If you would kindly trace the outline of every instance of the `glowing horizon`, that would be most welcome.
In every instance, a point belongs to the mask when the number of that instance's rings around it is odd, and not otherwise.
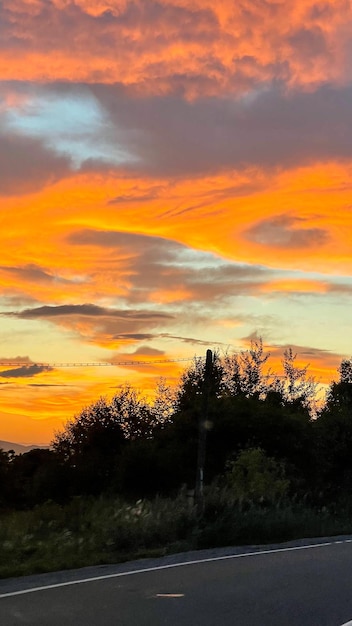
[[[0,367],[0,440],[28,443],[48,443],[56,429],[85,406],[126,381],[149,392],[160,375],[175,384],[182,364],[156,364],[140,368],[32,369],[31,364],[47,362],[110,362],[190,358],[216,346],[237,351],[247,346],[251,337],[261,336],[278,370],[284,349],[290,345],[321,383],[334,379],[340,360],[352,354],[348,333],[352,285],[352,155],[350,41],[352,10],[349,0],[294,0],[290,3],[272,1],[188,0],[4,0],[0,7],[2,30],[0,64],[0,191],[1,239],[0,288],[1,346],[0,361],[14,361],[14,368]],[[26,369],[15,368],[20,357],[29,363]]]

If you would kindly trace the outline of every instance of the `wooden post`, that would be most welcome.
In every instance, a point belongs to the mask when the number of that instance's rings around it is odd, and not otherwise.
[[[209,390],[213,367],[213,356],[212,351],[208,349],[206,355],[205,371],[204,375],[202,395],[202,410],[199,421],[198,438],[197,470],[196,473],[195,498],[195,502],[199,510],[201,511],[203,507],[203,495],[204,473],[206,453],[207,424],[208,420],[209,400]]]

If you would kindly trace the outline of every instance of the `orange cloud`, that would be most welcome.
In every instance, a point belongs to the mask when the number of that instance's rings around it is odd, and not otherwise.
[[[21,198],[0,199],[2,210],[2,265],[0,269],[0,279],[4,293],[23,293],[35,300],[78,303],[127,295],[134,284],[133,257],[118,246],[96,246],[93,241],[84,245],[71,245],[68,238],[83,229],[98,229],[105,233],[107,223],[112,231],[131,233],[165,237],[197,250],[210,251],[225,259],[289,269],[299,267],[304,270],[348,274],[352,271],[350,240],[350,188],[349,184],[350,166],[331,164],[319,165],[268,175],[266,184],[251,194],[237,196],[235,179],[232,174],[169,182],[168,190],[144,203],[130,200],[112,204],[120,178],[82,175],[61,182],[34,195]],[[124,178],[122,196],[132,194],[136,184],[134,179]],[[273,239],[270,243],[270,229],[266,231],[265,239],[260,239],[261,224],[273,224]],[[325,240],[313,239],[315,233],[326,233]],[[256,229],[256,239],[248,235],[249,229]],[[283,215],[287,217],[283,226],[277,221]],[[285,246],[285,238],[289,241],[297,245]],[[141,181],[143,186],[147,194],[147,181]],[[50,220],[47,219],[47,206],[50,206]],[[239,184],[245,178],[241,174]]]
[[[297,322],[295,342],[314,346],[303,350],[318,376],[326,381],[345,342],[342,329],[349,324],[344,303],[352,294],[351,211],[352,132],[350,123],[352,95],[350,62],[351,4],[348,0],[295,0],[289,3],[243,0],[74,0],[5,0],[0,3],[1,42],[0,67],[0,287],[1,341],[14,363],[0,368],[3,407],[0,436],[26,442],[48,440],[48,431],[108,389],[128,380],[150,391],[156,376],[165,373],[175,381],[178,364],[157,364],[159,355],[173,356],[239,342],[244,334],[265,328],[275,351],[278,343],[286,344],[292,323]],[[70,359],[104,362],[125,357],[133,361],[131,368],[37,369],[35,359],[64,354]],[[331,352],[319,350],[314,307],[323,302],[327,313],[322,323]],[[21,364],[14,354],[32,354]],[[332,314],[336,320],[335,328],[328,322]]]
[[[297,0],[288,4],[261,2],[222,0],[216,4],[202,0],[141,0],[134,2],[54,2],[12,0],[2,4],[1,19],[3,36],[0,75],[2,79],[33,80],[37,81],[60,80],[86,82],[118,82],[136,87],[144,92],[161,93],[181,91],[191,96],[233,91],[241,94],[261,82],[279,78],[292,86],[302,85],[306,88],[329,81],[343,82],[349,79],[348,56],[352,12],[349,0],[328,0],[322,5],[313,0]]]
[[[175,302],[191,300],[193,295],[192,291],[181,286],[177,287],[177,286],[170,289],[158,290],[153,292],[150,297],[150,300],[162,304],[167,304]]]

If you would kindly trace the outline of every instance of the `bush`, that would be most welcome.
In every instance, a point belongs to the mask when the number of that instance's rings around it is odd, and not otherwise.
[[[265,503],[270,504],[281,500],[286,497],[290,484],[286,478],[284,465],[280,462],[267,456],[265,452],[260,448],[254,448],[241,451],[238,455],[236,459],[228,464],[225,479],[226,484],[233,493],[231,497],[236,499],[240,502],[248,501],[254,503]]]

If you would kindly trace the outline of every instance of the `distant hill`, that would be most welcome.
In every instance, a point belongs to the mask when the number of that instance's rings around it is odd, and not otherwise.
[[[31,445],[27,446],[11,442],[4,441],[0,440],[0,449],[2,449],[5,451],[13,450],[17,454],[22,454],[28,452],[33,449],[40,448],[44,449],[49,447],[47,446],[43,446]]]

